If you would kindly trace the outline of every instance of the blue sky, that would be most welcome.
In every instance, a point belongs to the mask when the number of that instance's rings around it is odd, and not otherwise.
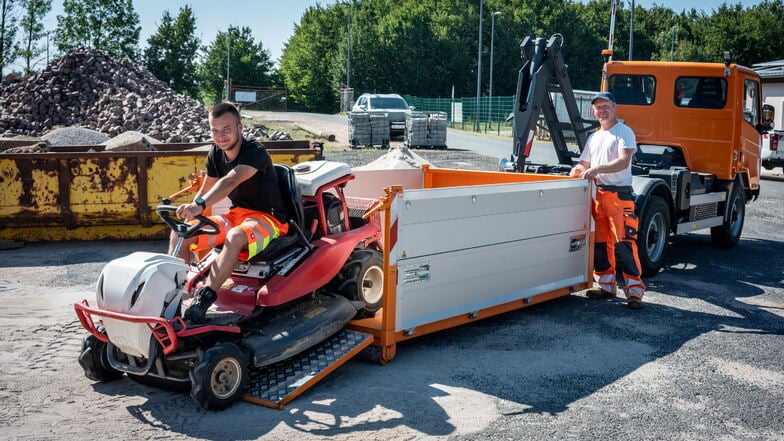
[[[140,45],[144,47],[149,36],[157,29],[163,12],[167,10],[175,17],[183,5],[190,5],[196,18],[197,34],[205,45],[213,40],[218,31],[224,31],[230,26],[247,26],[251,28],[257,41],[260,40],[275,61],[280,57],[284,44],[291,36],[294,26],[308,7],[318,4],[325,6],[334,4],[338,0],[258,0],[252,1],[222,0],[133,0],[135,11],[139,14],[142,28],[140,36]],[[715,0],[635,0],[635,4],[649,9],[655,4],[669,7],[677,11],[691,7],[709,12],[724,2]],[[55,29],[57,21],[55,17],[62,14],[62,0],[53,0],[53,10],[44,21],[46,29]],[[745,8],[760,3],[760,0],[732,0],[725,3],[732,4],[741,3]],[[632,0],[627,0],[628,5]]]

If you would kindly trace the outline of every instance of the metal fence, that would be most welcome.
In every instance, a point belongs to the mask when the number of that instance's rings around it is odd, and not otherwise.
[[[507,121],[514,108],[514,96],[506,96],[480,97],[478,104],[475,97],[465,98],[426,98],[406,95],[404,97],[410,106],[414,106],[416,111],[443,112],[447,113],[450,127],[478,132],[502,134],[511,136],[513,128],[512,121]],[[596,92],[591,91],[573,90],[581,115],[585,117],[590,117],[590,99]],[[568,121],[568,118],[562,96],[557,93],[551,93],[559,121]]]
[[[230,92],[231,101],[240,105],[243,109],[252,110],[277,111],[288,112],[288,92],[287,88],[250,86],[236,85],[232,84]]]
[[[416,111],[439,112],[445,112],[448,116],[449,127],[486,133],[493,132],[500,134],[511,134],[512,124],[506,121],[514,106],[514,96],[495,96],[491,98],[486,96],[480,98],[478,107],[476,98],[427,98],[412,96],[404,96],[409,105],[415,107]]]

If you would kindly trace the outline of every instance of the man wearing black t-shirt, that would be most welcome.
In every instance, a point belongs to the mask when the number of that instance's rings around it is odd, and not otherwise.
[[[255,140],[247,140],[242,137],[242,125],[238,109],[229,103],[221,103],[212,108],[209,115],[209,123],[214,143],[207,157],[207,177],[192,203],[180,205],[175,214],[187,221],[200,214],[208,207],[228,197],[232,204],[228,213],[210,217],[221,227],[218,235],[200,235],[184,241],[179,255],[189,263],[190,247],[195,244],[197,249],[204,249],[220,245],[224,246],[211,267],[205,283],[195,294],[193,304],[185,311],[184,318],[191,323],[203,323],[208,309],[217,298],[217,291],[232,273],[241,251],[247,246],[250,258],[262,251],[272,240],[287,233],[288,225],[285,221],[283,203],[272,161],[264,147]],[[177,241],[177,235],[172,232],[169,249],[170,255]]]

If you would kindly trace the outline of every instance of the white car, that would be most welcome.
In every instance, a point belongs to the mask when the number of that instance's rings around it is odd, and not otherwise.
[[[762,138],[761,158],[763,167],[769,170],[779,166],[784,167],[784,131],[772,130],[766,133],[763,133]]]
[[[413,108],[409,106],[405,100],[399,94],[366,94],[361,95],[353,106],[351,111],[383,112],[388,114],[391,135],[405,135],[406,116]]]

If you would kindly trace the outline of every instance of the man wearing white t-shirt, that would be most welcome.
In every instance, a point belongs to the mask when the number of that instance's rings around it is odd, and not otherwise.
[[[571,175],[593,180],[596,185],[596,194],[592,209],[595,225],[594,275],[600,288],[587,291],[586,296],[592,299],[612,298],[616,296],[616,259],[624,278],[624,289],[629,309],[641,309],[645,287],[641,279],[641,270],[636,243],[638,226],[638,220],[634,212],[635,208],[632,187],[631,159],[636,150],[636,139],[632,130],[617,119],[615,97],[609,92],[601,92],[592,99],[593,111],[600,123],[600,128],[589,136],[579,162],[571,171]]]

